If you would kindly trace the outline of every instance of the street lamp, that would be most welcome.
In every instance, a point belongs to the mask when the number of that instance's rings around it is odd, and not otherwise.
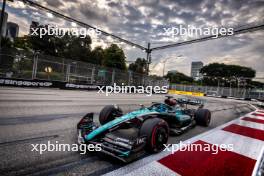
[[[52,71],[52,69],[49,65],[48,67],[44,67],[46,68],[44,69],[48,76],[48,80],[50,80],[50,75]]]
[[[169,58],[165,59],[163,62],[162,60],[163,66],[163,78],[165,74],[165,72],[166,62],[170,59],[172,58]],[[176,56],[176,58],[181,58],[182,56],[183,55],[180,55]]]

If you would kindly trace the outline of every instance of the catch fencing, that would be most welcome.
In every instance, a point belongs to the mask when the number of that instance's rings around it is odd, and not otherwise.
[[[116,69],[114,68],[109,68],[98,65],[88,63],[74,60],[44,55],[38,53],[22,52],[16,52],[16,54],[9,54],[1,51],[0,56],[0,77],[5,78],[18,78],[32,80],[39,79],[39,80],[62,81],[72,83],[82,84],[103,85],[112,85],[115,83],[118,85],[127,85],[140,86],[138,85],[147,86],[163,86],[169,84],[168,80],[160,77],[144,75],[130,71]]]

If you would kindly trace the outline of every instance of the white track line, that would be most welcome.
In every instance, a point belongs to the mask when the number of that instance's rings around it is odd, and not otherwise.
[[[239,125],[252,128],[262,130],[264,130],[264,124],[254,122],[242,120],[239,120],[233,123]]]
[[[200,139],[205,142],[207,142],[213,144],[222,145],[220,144],[225,144],[226,146],[230,144],[233,144],[233,151],[231,152],[239,153],[237,154],[243,155],[256,160],[259,157],[260,153],[261,150],[264,145],[264,141],[259,140],[244,136],[221,130],[217,130],[219,131],[216,131]]]
[[[154,161],[148,164],[144,167],[139,168],[130,173],[124,175],[127,176],[145,176],[149,175],[154,176],[179,176],[179,175],[165,166],[156,161]]]

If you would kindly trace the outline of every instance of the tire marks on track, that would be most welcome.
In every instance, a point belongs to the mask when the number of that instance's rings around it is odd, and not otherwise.
[[[2,142],[0,143],[0,147],[4,146],[13,145],[24,143],[32,142],[36,141],[47,140],[54,139],[59,137],[59,135],[50,135],[46,136],[43,136],[39,137],[29,138],[18,140],[12,141]]]

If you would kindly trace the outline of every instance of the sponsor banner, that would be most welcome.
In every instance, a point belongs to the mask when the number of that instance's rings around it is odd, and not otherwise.
[[[92,90],[99,90],[98,86],[96,85],[79,84],[69,83],[65,83],[64,87],[62,88],[67,89],[77,89]]]
[[[9,86],[26,87],[54,87],[54,83],[52,81],[40,80],[28,80],[22,79],[6,78],[0,78],[0,85],[5,86]]]
[[[187,95],[196,96],[205,96],[204,93],[200,92],[195,92],[181,91],[173,90],[169,90],[168,93],[171,94]]]
[[[99,90],[98,85],[80,84],[70,83],[59,81],[40,80],[37,79],[33,80],[20,79],[10,78],[0,78],[0,84],[1,86],[5,86],[24,87],[42,87],[53,88],[68,89],[72,89],[91,90]]]

